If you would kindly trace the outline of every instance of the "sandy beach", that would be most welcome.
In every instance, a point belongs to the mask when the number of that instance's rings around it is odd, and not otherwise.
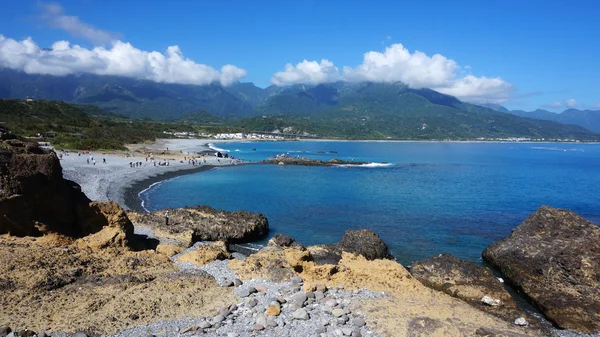
[[[208,146],[209,143],[214,145],[233,141],[225,140],[197,139],[162,139],[149,144],[136,144],[128,146],[129,151],[94,151],[80,155],[76,152],[62,153],[61,164],[65,178],[74,181],[80,185],[84,193],[92,200],[102,201],[113,200],[117,202],[126,209],[141,210],[138,193],[155,182],[176,176],[210,169],[214,167],[232,165],[231,160],[214,156],[215,151]],[[189,162],[190,156],[196,160],[195,166]],[[141,163],[141,165],[132,167],[130,163]],[[168,166],[158,165],[168,162]]]

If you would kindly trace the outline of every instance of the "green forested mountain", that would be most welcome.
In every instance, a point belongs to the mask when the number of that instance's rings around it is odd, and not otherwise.
[[[553,121],[565,124],[569,124],[578,125],[593,131],[600,133],[600,110],[586,110],[570,109],[566,110],[561,113],[555,113],[548,111],[539,109],[531,112],[519,110],[510,111],[510,113],[519,116]]]
[[[559,124],[562,120],[551,121],[520,117],[506,112],[499,106],[484,107],[463,102],[454,97],[428,89],[412,89],[401,83],[356,83],[340,82],[316,85],[294,85],[286,87],[271,86],[265,89],[258,88],[251,83],[238,83],[228,87],[217,85],[202,86],[165,84],[124,78],[90,75],[59,77],[26,74],[8,70],[0,70],[0,96],[27,97],[62,100],[75,103],[96,105],[106,112],[104,118],[110,118],[111,114],[121,114],[133,118],[144,118],[198,125],[231,125],[253,131],[270,131],[286,129],[291,132],[316,134],[321,136],[357,139],[464,139],[520,137],[554,139],[574,139],[597,140],[599,136],[579,126]],[[570,114],[579,116],[577,112],[569,112],[566,116]],[[95,115],[104,115],[98,109]]]
[[[117,115],[100,113],[101,109],[91,106],[79,106],[57,101],[38,101],[28,102],[21,100],[0,99],[0,119],[11,132],[19,136],[30,136],[34,137],[40,134],[51,140],[57,147],[66,147],[72,149],[124,149],[123,144],[142,142],[148,140],[153,140],[159,137],[164,138],[170,136],[163,131],[182,131],[191,132],[196,130],[188,125],[177,123],[136,120],[125,119]]]

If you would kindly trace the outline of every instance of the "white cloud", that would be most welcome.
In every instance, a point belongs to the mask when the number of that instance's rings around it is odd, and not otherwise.
[[[577,103],[575,99],[571,98],[567,100],[566,99],[565,103],[567,107],[571,108],[575,108],[577,105]]]
[[[339,80],[340,76],[338,69],[330,61],[323,59],[320,63],[316,61],[309,61],[305,60],[299,63],[295,66],[289,63],[285,65],[285,70],[281,72],[277,72],[271,79],[272,83],[280,86],[297,83],[305,83],[316,84],[332,82]]]
[[[105,44],[110,42],[118,37],[118,34],[111,33],[94,27],[82,21],[76,16],[65,15],[63,8],[60,4],[51,3],[49,4],[41,4],[42,13],[40,16],[45,22],[49,26],[54,28],[61,29],[66,31],[75,37],[82,37],[96,44]]]
[[[61,76],[80,73],[122,76],[159,82],[204,85],[217,82],[227,86],[248,75],[246,70],[230,65],[223,66],[220,71],[206,65],[197,63],[184,57],[178,46],[169,46],[164,54],[156,51],[144,51],[136,48],[129,43],[114,40],[109,48],[97,47],[90,49],[84,48],[78,45],[72,45],[67,41],[59,41],[54,43],[51,49],[42,49],[30,38],[21,41],[17,41],[0,35],[0,66],[23,71],[29,74],[44,74]]]
[[[508,100],[514,88],[510,83],[506,82],[499,78],[476,77],[468,74],[466,77],[452,81],[449,86],[435,87],[433,89],[442,93],[454,96],[466,101],[478,103],[492,103],[499,104]]]
[[[270,81],[275,85],[286,85],[298,83],[321,83],[342,80],[354,82],[366,81],[379,82],[402,82],[413,88],[431,88],[440,92],[452,95],[464,100],[479,103],[503,103],[508,99],[514,88],[511,84],[499,78],[477,77],[470,75],[463,77],[458,76],[460,68],[455,61],[437,53],[431,57],[420,51],[412,53],[401,44],[393,44],[386,48],[384,52],[371,51],[364,54],[362,64],[354,68],[344,66],[341,74],[332,62],[323,59],[321,63],[305,60],[295,66],[287,64],[284,71],[276,73]]]
[[[597,103],[591,106],[591,108],[598,109],[600,109],[600,102]]]

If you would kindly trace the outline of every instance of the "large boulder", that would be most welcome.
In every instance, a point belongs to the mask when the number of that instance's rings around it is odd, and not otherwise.
[[[337,264],[342,256],[342,252],[346,252],[362,256],[368,260],[383,259],[393,259],[385,242],[373,231],[364,229],[358,230],[347,230],[340,241],[336,243],[312,246],[309,249],[316,263],[321,264]]]
[[[113,203],[92,203],[81,190],[80,186],[74,182],[63,179],[59,160],[54,152],[46,152],[33,143],[26,143],[15,140],[0,142],[0,234],[9,233],[16,236],[38,236],[48,233],[54,233],[74,237],[80,237],[97,232],[106,226],[120,227],[128,237],[133,235],[133,227],[120,207]]]
[[[543,206],[530,216],[507,237],[491,245],[484,250],[483,257],[502,272],[506,279],[523,291],[542,312],[546,317],[562,328],[578,330],[587,333],[600,331],[600,227],[570,211]]]
[[[227,211],[215,209],[209,206],[196,206],[173,209],[168,209],[147,213],[139,213],[129,212],[130,217],[134,223],[153,227],[159,236],[170,237],[182,241],[189,241],[184,244],[188,245],[198,241],[223,241],[227,243],[239,243],[255,241],[264,237],[269,233],[268,220],[263,214],[243,211]],[[168,224],[166,224],[165,214],[168,210]]]
[[[460,259],[448,254],[441,254],[437,256],[412,264],[411,274],[426,286],[438,290],[465,301],[482,310],[496,315],[508,321],[512,322],[517,318],[526,314],[518,309],[516,303],[500,281],[490,269],[477,265],[473,262]]]

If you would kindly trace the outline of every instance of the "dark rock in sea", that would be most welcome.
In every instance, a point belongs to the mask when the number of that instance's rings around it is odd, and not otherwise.
[[[346,252],[360,255],[369,260],[382,259],[393,259],[385,242],[373,231],[365,229],[359,230],[347,230],[340,241],[336,243],[312,246],[309,249],[314,260],[318,264],[337,264],[341,258],[342,252]]]
[[[185,244],[191,244],[198,241],[223,241],[227,243],[239,243],[255,241],[262,238],[268,234],[269,227],[267,218],[263,214],[243,211],[227,211],[215,209],[209,206],[197,206],[174,209],[168,209],[147,213],[141,213],[129,212],[129,216],[135,223],[150,226],[168,235],[189,241]],[[168,224],[167,226],[165,214],[168,210]]]
[[[474,262],[462,260],[447,254],[442,254],[413,264],[411,270],[413,276],[426,286],[446,293],[462,300],[482,310],[496,315],[512,323],[517,318],[524,315],[517,307],[516,303],[500,281],[494,275],[490,269],[476,265]],[[481,300],[486,296],[497,301],[498,305],[488,305]]]
[[[277,246],[284,248],[290,248],[301,249],[301,250],[305,249],[305,247],[299,243],[293,238],[289,236],[283,234],[277,233],[279,234],[276,234],[269,240],[268,245],[272,245]]]
[[[287,165],[313,166],[323,166],[346,165],[357,165],[368,164],[365,162],[346,161],[338,159],[332,159],[328,161],[324,161],[315,159],[305,158],[298,158],[285,155],[280,155],[273,158],[269,158],[267,161],[268,164]]]
[[[524,292],[549,320],[554,322],[558,327],[576,330],[587,333],[600,332],[600,227],[569,211],[543,206],[530,216],[507,237],[487,247],[483,253],[483,257],[502,272],[506,279]]]
[[[105,226],[121,227],[127,239],[133,236],[133,226],[121,208],[115,203],[110,203],[91,202],[81,190],[79,185],[62,177],[62,170],[59,160],[54,152],[47,152],[39,147],[34,143],[27,143],[15,140],[0,142],[0,234],[9,233],[16,236],[38,236],[51,232],[74,237],[80,237],[100,231]]]

